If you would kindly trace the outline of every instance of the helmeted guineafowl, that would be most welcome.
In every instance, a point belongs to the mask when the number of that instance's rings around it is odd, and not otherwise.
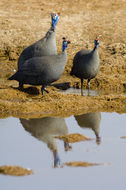
[[[100,143],[101,140],[99,136],[100,130],[101,114],[100,112],[95,112],[97,113],[89,113],[80,115],[74,116],[79,126],[83,128],[88,128],[93,130],[96,136],[96,140],[97,144],[101,144]]]
[[[23,125],[24,129],[30,133],[31,133],[31,135],[35,137],[41,141],[47,144],[48,148],[52,151],[54,158],[54,167],[57,167],[60,163],[60,158],[58,152],[57,139],[55,138],[56,136],[67,135],[68,133],[68,128],[67,126],[64,118],[56,118],[50,117],[47,117],[43,118],[35,118],[27,120],[28,119],[20,119],[21,124]],[[72,147],[68,144],[69,143],[64,142],[64,147],[65,151],[71,150]]]
[[[40,57],[34,57],[25,61],[25,62],[15,74],[8,79],[11,80],[15,80],[19,81],[19,87],[22,88],[23,86],[23,84],[38,85],[42,85],[41,91],[43,96],[43,92],[45,91],[48,92],[45,88],[45,87],[53,82],[58,80],[62,74],[64,70],[66,62],[67,62],[67,54],[66,50],[67,46],[70,42],[71,41],[67,41],[64,37],[63,39],[62,48],[62,52],[57,55],[44,56]]]
[[[39,57],[47,55],[55,55],[57,54],[56,41],[56,36],[55,29],[57,22],[58,24],[59,16],[59,12],[58,14],[54,13],[51,13],[51,27],[43,38],[31,45],[24,49],[20,56],[18,60],[18,69],[20,68],[22,64],[24,64],[25,61],[33,57]]]
[[[99,57],[98,53],[98,49],[99,41],[97,37],[94,42],[95,45],[93,50],[83,50],[83,49],[76,53],[76,54],[73,60],[73,64],[72,69],[70,75],[74,75],[79,78],[81,79],[81,95],[83,95],[83,79],[88,79],[88,91],[90,87],[90,81],[93,77],[94,79],[98,73],[100,65]]]

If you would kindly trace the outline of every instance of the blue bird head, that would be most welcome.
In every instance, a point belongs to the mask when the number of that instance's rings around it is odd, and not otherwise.
[[[51,22],[53,30],[55,29],[56,25],[58,22],[60,15],[59,17],[60,13],[51,13],[51,17],[52,23]]]
[[[96,49],[99,45],[100,43],[100,42],[97,36],[94,42],[95,46]]]
[[[62,50],[63,51],[65,51],[66,47],[67,49],[68,44],[72,43],[68,40],[67,41],[65,37],[61,38],[63,39]]]

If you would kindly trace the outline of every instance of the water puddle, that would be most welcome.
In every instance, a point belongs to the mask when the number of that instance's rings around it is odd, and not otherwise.
[[[27,187],[31,190],[36,188],[39,189],[42,187],[48,189],[52,188],[59,189],[70,188],[75,189],[84,187],[88,189],[99,189],[100,186],[104,190],[106,189],[106,185],[109,185],[110,189],[124,189],[125,185],[125,176],[126,164],[125,166],[126,154],[125,150],[126,142],[126,118],[126,114],[108,113],[91,113],[68,117],[69,118],[55,118],[51,117],[32,119],[28,120],[15,118],[12,117],[0,120],[0,166],[19,166],[25,168],[31,168],[35,173],[26,177],[13,177],[0,175],[1,187],[4,189],[9,190],[12,183],[14,188],[20,190],[24,187],[23,189]],[[85,140],[81,137],[83,136],[91,140]],[[19,186],[20,180],[22,185]],[[81,141],[78,139],[82,138]]]
[[[85,89],[83,91],[83,96],[89,96],[87,95],[92,96],[96,96],[100,95],[100,92],[97,90],[93,90],[87,91],[89,90]],[[63,91],[62,89],[62,91],[63,93],[68,94],[77,94],[81,95],[81,89],[74,88],[70,88],[68,89]]]
[[[119,95],[121,94],[126,95],[126,91],[120,93],[120,90],[111,90],[105,89],[107,90],[102,89],[98,89],[94,90],[90,89],[91,90],[85,89],[83,89],[83,96],[94,96],[109,95]],[[65,94],[76,94],[81,95],[81,90],[78,85],[79,85],[78,83],[76,87],[71,87],[70,83],[68,82],[65,83],[59,83],[51,85],[57,88],[58,90],[59,88],[59,91]]]
[[[120,91],[116,91],[104,90],[93,90],[89,89],[91,90],[83,89],[83,96],[94,96],[109,95],[120,95]],[[67,94],[76,94],[81,95],[81,89],[77,88],[70,87],[70,88],[64,90],[60,90],[60,92]],[[123,91],[121,94],[126,95],[125,91],[124,93]]]

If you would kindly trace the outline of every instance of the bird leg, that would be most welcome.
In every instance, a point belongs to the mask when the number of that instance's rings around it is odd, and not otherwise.
[[[96,143],[99,145],[101,142],[101,138],[98,136],[100,135],[96,135]]]
[[[60,159],[57,151],[55,151],[53,152],[54,158],[54,166],[55,168],[59,166],[60,166]]]
[[[81,77],[81,94],[83,97],[83,79]]]
[[[88,91],[90,88],[90,79],[88,79],[87,84]]]
[[[44,84],[41,88],[42,95],[44,94],[44,90],[47,94],[48,93],[50,92],[46,90],[45,86]]]
[[[19,82],[19,89],[22,90],[23,88],[23,83],[21,82]]]

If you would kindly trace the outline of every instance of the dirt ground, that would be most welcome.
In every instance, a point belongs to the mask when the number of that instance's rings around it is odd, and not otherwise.
[[[33,117],[54,116],[62,116],[66,117],[75,114],[79,114],[89,112],[95,112],[99,111],[110,112],[126,113],[126,0],[74,0],[76,1],[68,0],[61,1],[59,0],[29,0],[31,1],[23,0],[1,0],[0,3],[0,81],[0,118],[8,117],[11,116],[28,118]],[[73,58],[76,52],[83,48],[86,49],[92,49],[94,40],[97,35],[101,35],[100,40],[99,54],[100,58],[100,71],[96,78],[91,80],[91,90],[100,90],[102,93],[98,96],[82,96],[79,94],[68,94],[62,93],[56,88],[52,86],[48,88],[50,93],[43,96],[40,93],[40,87],[34,87],[26,86],[24,91],[17,90],[18,84],[16,81],[8,81],[7,78],[13,74],[15,69],[17,69],[17,61],[20,54],[24,48],[43,37],[48,29],[50,28],[50,12],[60,12],[60,19],[56,29],[57,45],[58,52],[61,52],[62,37],[64,36],[72,42],[67,51],[68,55],[68,61],[66,65],[64,73],[57,83],[63,83],[68,82],[71,87],[80,87],[80,80],[75,77],[71,77],[69,73],[70,73]],[[84,90],[86,87],[86,80],[84,84]]]

